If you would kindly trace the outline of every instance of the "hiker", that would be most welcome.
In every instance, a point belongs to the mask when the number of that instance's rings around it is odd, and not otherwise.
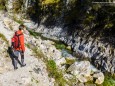
[[[18,69],[17,64],[18,62],[21,66],[22,67],[26,66],[26,64],[24,62],[24,53],[25,49],[24,42],[24,36],[23,32],[25,27],[24,25],[20,25],[19,28],[19,30],[15,32],[14,37],[13,35],[12,42],[11,47],[12,47],[14,54],[14,69]],[[18,58],[19,58],[19,54],[21,57],[21,63]]]

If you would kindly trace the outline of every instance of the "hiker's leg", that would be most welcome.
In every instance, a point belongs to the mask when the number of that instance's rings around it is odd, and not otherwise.
[[[17,66],[18,61],[18,57],[16,55],[14,58],[14,69],[15,69],[19,68]]]
[[[19,68],[17,66],[19,54],[19,51],[14,51],[14,69],[15,69]]]
[[[24,52],[19,53],[21,54],[21,60],[22,66],[23,66],[27,65],[24,63]]]

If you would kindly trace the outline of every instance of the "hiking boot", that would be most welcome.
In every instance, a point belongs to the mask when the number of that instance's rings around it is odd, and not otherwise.
[[[26,64],[22,64],[21,67],[27,66],[26,65]]]
[[[17,70],[18,68],[19,67],[14,67],[14,70]]]

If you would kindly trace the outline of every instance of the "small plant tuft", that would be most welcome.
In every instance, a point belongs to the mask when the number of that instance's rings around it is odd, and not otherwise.
[[[113,76],[109,74],[105,74],[105,79],[103,83],[103,86],[115,86],[115,76]]]
[[[13,20],[20,24],[23,24],[24,22],[22,20],[18,19],[15,17],[13,17]]]
[[[5,36],[1,33],[0,34],[0,38],[2,38],[8,45],[8,41]]]
[[[66,81],[63,77],[63,73],[59,70],[56,68],[56,62],[55,64],[54,60],[49,60],[47,63],[47,69],[49,73],[49,76],[55,78],[56,82],[59,86],[65,86],[66,82]]]

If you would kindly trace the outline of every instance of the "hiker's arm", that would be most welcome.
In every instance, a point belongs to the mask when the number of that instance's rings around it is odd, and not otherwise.
[[[20,42],[22,51],[24,52],[25,50],[24,40],[24,36],[22,35],[20,39],[21,39]]]
[[[22,50],[24,53],[25,49],[25,46],[23,45],[25,44],[21,45]]]

